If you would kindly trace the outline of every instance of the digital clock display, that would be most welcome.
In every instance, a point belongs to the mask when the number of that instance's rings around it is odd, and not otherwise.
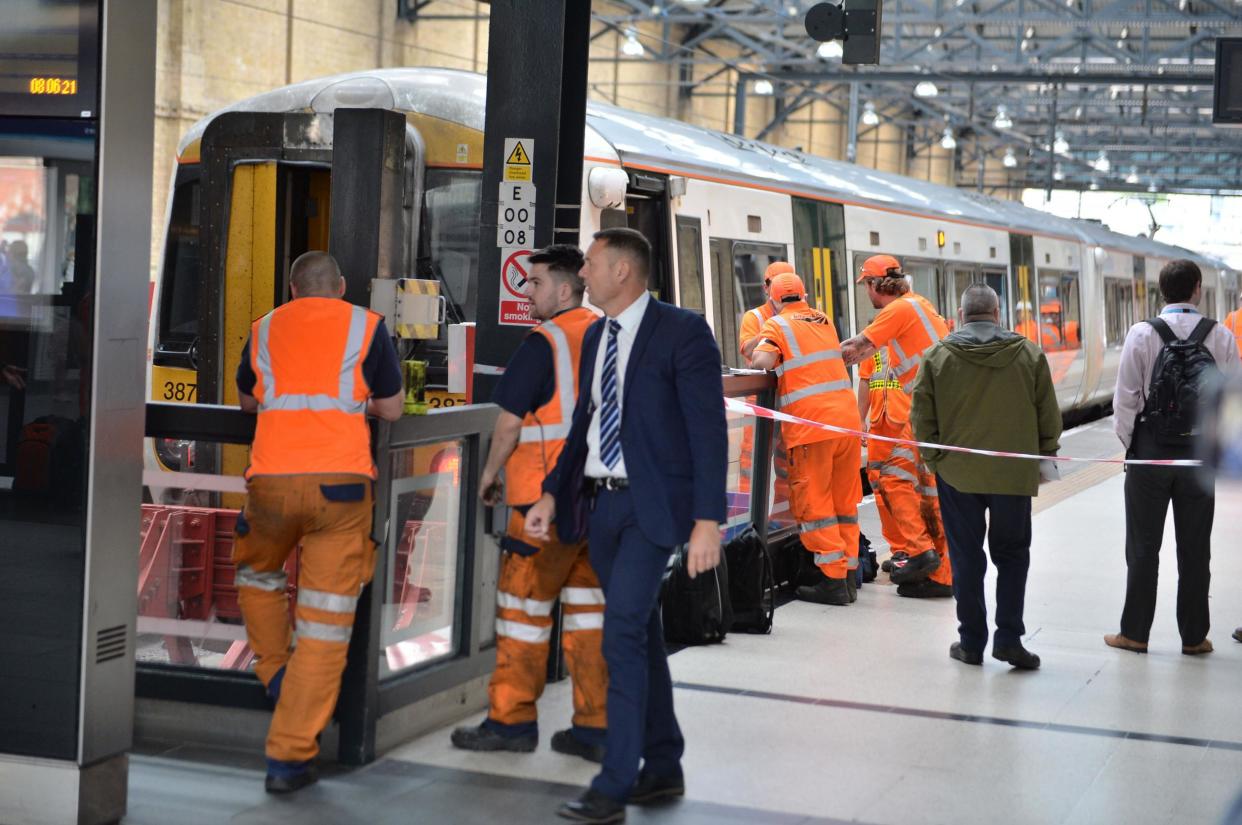
[[[0,28],[0,115],[92,118],[96,116],[98,62],[99,0],[0,0],[3,6]]]

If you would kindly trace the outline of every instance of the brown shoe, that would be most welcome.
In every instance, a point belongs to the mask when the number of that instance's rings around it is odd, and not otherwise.
[[[1106,634],[1103,639],[1108,646],[1138,653],[1147,653],[1148,645],[1128,638],[1118,632],[1117,634]]]
[[[1199,655],[1209,653],[1213,651],[1213,645],[1209,639],[1205,639],[1197,645],[1189,646],[1182,646],[1182,653],[1185,655]]]

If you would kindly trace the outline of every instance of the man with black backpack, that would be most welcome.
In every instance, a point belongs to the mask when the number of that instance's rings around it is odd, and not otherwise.
[[[1216,374],[1236,368],[1240,357],[1230,331],[1198,312],[1203,280],[1198,266],[1190,260],[1174,260],[1160,270],[1159,287],[1166,305],[1158,317],[1133,325],[1126,338],[1113,402],[1115,431],[1132,459],[1192,459],[1198,432],[1199,396]],[[1206,638],[1209,627],[1210,540],[1214,513],[1214,493],[1202,485],[1191,467],[1129,465],[1125,482],[1127,589],[1119,633],[1104,636],[1106,645],[1145,654],[1155,609],[1159,555],[1167,512],[1172,502],[1176,536],[1178,571],[1177,617],[1184,655],[1211,653],[1213,644]]]

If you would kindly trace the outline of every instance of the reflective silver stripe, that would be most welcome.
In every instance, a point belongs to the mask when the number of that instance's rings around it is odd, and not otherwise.
[[[555,322],[547,322],[540,328],[551,337],[556,373],[556,390],[559,396],[560,408],[560,424],[523,427],[520,436],[520,442],[526,443],[550,440],[565,440],[569,435],[576,395],[573,391],[574,385],[574,373],[569,344],[564,331]]]
[[[360,306],[354,306],[351,311],[351,315],[339,380],[338,396],[341,400],[352,401],[354,396],[355,388],[354,371],[363,356],[363,348],[366,328],[367,310]]]
[[[918,486],[918,492],[924,496],[938,498],[938,489],[934,486]]]
[[[761,308],[757,307],[748,311],[748,314],[754,315],[754,316],[760,325],[761,328],[765,321],[765,320],[761,311]]]
[[[852,570],[857,569],[859,565],[859,560],[855,557],[847,560],[847,569]]]
[[[917,486],[918,482],[918,478],[911,473],[901,468],[890,465],[886,465],[881,468],[880,473],[880,477],[893,477],[901,479]]]
[[[365,413],[366,401],[355,401],[351,399],[336,398],[323,394],[308,395],[304,394],[288,394],[274,397],[260,404],[261,411],[338,411],[354,414]]]
[[[272,370],[269,343],[270,324],[272,317],[271,311],[260,320],[258,331],[258,339],[255,344],[256,348],[255,357],[258,369],[263,379],[263,398],[274,398],[276,391],[274,376]]]
[[[912,461],[916,460],[913,451],[906,447],[899,446],[893,448],[890,454],[891,458],[903,458]]]
[[[802,354],[797,339],[789,320],[780,315],[776,315],[772,318],[784,328],[786,341],[791,354],[791,359],[801,358]]]
[[[827,564],[835,562],[845,558],[845,555],[843,551],[834,551],[834,552],[819,554],[815,554],[814,559],[814,564]]]
[[[551,615],[554,606],[555,600],[544,601],[520,597],[503,591],[497,591],[497,603],[499,608],[520,611],[531,617],[546,617]]]
[[[604,614],[600,612],[587,612],[583,613],[567,613],[562,616],[562,629],[567,632],[597,630],[602,630],[604,623]]]
[[[501,619],[496,619],[496,632],[497,636],[505,637],[532,644],[545,644],[549,642],[551,637],[551,627],[539,627]]]
[[[604,591],[600,588],[566,587],[561,590],[561,599],[564,604],[577,606],[598,605],[605,605]]]
[[[812,396],[842,390],[850,390],[851,384],[848,379],[812,385],[800,389],[780,397],[779,405],[783,407]]]
[[[932,344],[936,343],[941,339],[925,310],[920,303],[912,298],[908,298],[909,303],[913,306]]]
[[[880,470],[883,466],[883,462],[874,461],[872,462],[868,462],[867,467],[868,470]]]
[[[305,588],[299,588],[297,595],[298,605],[330,612],[353,615],[356,609],[357,597],[337,594]]]
[[[778,366],[774,371],[778,376],[783,375],[786,371],[799,368],[811,364],[829,360],[840,360],[842,355],[839,349],[824,349],[805,356],[788,359]]]
[[[835,516],[804,523],[799,525],[799,532],[804,533],[811,532],[833,526],[844,524],[857,524],[858,520],[857,516]]]
[[[234,581],[236,587],[248,587],[275,592],[284,590],[287,583],[287,575],[283,569],[271,572],[263,572],[257,571],[247,565],[239,565],[236,570]]]
[[[297,633],[298,637],[338,643],[349,643],[352,633],[352,625],[337,625],[299,619],[297,623]]]

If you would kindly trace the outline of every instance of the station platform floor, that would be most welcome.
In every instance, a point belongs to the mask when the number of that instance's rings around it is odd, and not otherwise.
[[[1176,629],[1172,519],[1167,526],[1158,611],[1148,656],[1107,649],[1100,637],[1117,629],[1125,581],[1122,476],[1115,467],[1077,467],[1038,498],[1026,607],[1027,645],[1044,659],[1039,672],[1018,672],[988,657],[982,668],[964,666],[946,657],[956,629],[952,600],[920,601],[899,598],[885,576],[860,590],[858,603],[841,609],[793,602],[778,609],[770,636],[730,635],[722,645],[682,649],[670,658],[678,713],[686,738],[687,798],[661,808],[628,808],[632,823],[951,823],[955,825],[1153,823],[1217,823],[1242,789],[1242,646],[1229,637],[1242,618],[1242,562],[1235,530],[1242,521],[1242,491],[1219,491],[1215,524],[1212,598],[1215,654],[1183,657]],[[133,825],[220,823],[554,823],[557,804],[577,794],[594,773],[594,765],[549,751],[546,739],[570,720],[570,684],[550,685],[541,704],[543,742],[533,755],[471,754],[450,747],[447,727],[399,747],[362,770],[328,769],[320,783],[286,799],[265,796],[261,755],[171,745],[132,756],[128,824]],[[1062,454],[1116,454],[1109,421],[1067,432]],[[863,507],[864,529],[878,538],[873,507]]]

